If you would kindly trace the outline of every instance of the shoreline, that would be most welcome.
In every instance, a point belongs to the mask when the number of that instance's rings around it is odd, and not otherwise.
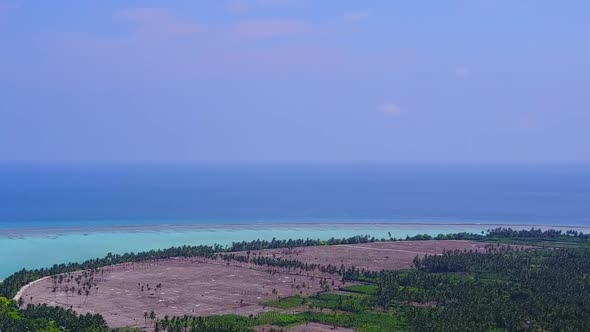
[[[369,222],[343,222],[339,221],[331,222],[307,222],[260,222],[256,223],[188,224],[168,223],[143,225],[139,224],[93,226],[74,226],[44,227],[0,228],[0,238],[22,238],[40,236],[57,236],[69,234],[100,233],[141,233],[187,231],[220,231],[268,229],[294,229],[317,228],[322,229],[347,227],[351,228],[372,226],[380,228],[384,228],[388,226],[404,228],[409,227],[443,227],[447,226],[456,227],[480,228],[484,227],[495,228],[499,227],[512,228],[538,228],[545,229],[549,228],[565,230],[569,229],[590,231],[590,225],[566,225],[531,223],[511,223],[503,222],[499,223],[485,222],[478,223],[460,222],[446,222],[442,223],[426,222],[385,222],[381,221]]]
[[[101,292],[83,307],[76,305],[76,297],[68,297],[61,292],[49,292],[50,281],[44,282],[51,276],[46,276],[22,286],[14,297],[17,302],[21,296],[26,301],[30,296],[41,303],[66,307],[74,305],[78,313],[95,312],[101,313],[111,327],[134,326],[142,312],[157,310],[160,315],[180,316],[190,310],[197,315],[238,313],[244,316],[266,311],[266,305],[261,301],[275,298],[270,292],[270,288],[277,291],[277,296],[293,296],[293,285],[296,279],[303,279],[312,286],[314,278],[327,278],[332,280],[332,286],[339,288],[345,284],[338,284],[339,278],[333,279],[333,273],[313,270],[310,274],[304,270],[273,268],[280,276],[276,279],[269,276],[268,267],[240,262],[236,260],[226,262],[215,260],[203,260],[196,256],[175,256],[161,259],[128,262],[101,266],[106,276],[100,285]],[[294,259],[293,255],[304,262],[318,264],[325,266],[346,260],[344,264],[377,272],[386,266],[388,270],[396,270],[412,266],[414,257],[429,254],[441,255],[445,249],[484,251],[487,244],[468,240],[433,240],[431,241],[391,241],[357,244],[347,244],[305,247],[302,252],[285,252],[280,248],[266,248],[258,251],[268,257],[277,255],[286,259]],[[133,290],[137,291],[136,281],[142,281],[146,274],[160,276],[158,281],[165,285],[166,291],[158,295],[158,303],[150,302],[149,298],[138,296],[121,298],[121,293],[129,295]],[[124,308],[131,309],[121,313],[111,305],[122,299],[128,301]],[[249,287],[253,283],[263,287],[253,294],[251,289],[244,291],[243,279]],[[319,290],[317,283],[314,290],[303,287],[305,295],[311,295]],[[81,269],[58,274],[80,274],[85,270]],[[228,294],[226,285],[231,285],[232,294]],[[185,293],[193,293],[188,298],[178,294]],[[242,306],[245,297],[248,305]],[[207,307],[199,311],[201,304]],[[196,298],[200,305],[194,306]],[[160,304],[160,295],[164,302]],[[210,278],[206,283],[201,281]],[[174,303],[173,307],[166,303]],[[367,254],[371,259],[367,260]]]
[[[108,253],[121,254],[127,252],[138,252],[187,245],[229,245],[234,242],[277,239],[286,240],[290,238],[327,240],[331,238],[341,238],[361,235],[365,235],[381,239],[391,237],[400,239],[421,234],[435,235],[464,232],[478,234],[491,228],[508,227],[517,230],[534,228],[564,230],[575,229],[586,234],[590,233],[590,226],[579,226],[575,227],[552,225],[514,224],[502,223],[495,224],[477,223],[388,223],[380,222],[349,223],[272,223],[204,225],[173,225],[169,224],[137,226],[119,226],[62,228],[49,228],[0,230],[0,246],[3,250],[3,254],[0,258],[0,278],[4,278],[23,268],[31,269],[45,267],[48,262],[59,262],[64,263],[102,257]]]
[[[22,296],[23,293],[31,286],[37,283],[47,279],[51,277],[50,276],[46,276],[39,279],[37,279],[25,285],[19,289],[17,293],[13,298],[14,301],[18,301]]]

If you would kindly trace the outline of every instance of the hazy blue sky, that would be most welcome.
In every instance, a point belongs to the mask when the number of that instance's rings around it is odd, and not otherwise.
[[[0,0],[0,160],[151,160],[174,161],[217,160],[346,160],[534,162],[541,161],[590,161],[590,1],[496,0],[393,1],[327,0],[178,0],[154,1],[94,0],[48,1]]]

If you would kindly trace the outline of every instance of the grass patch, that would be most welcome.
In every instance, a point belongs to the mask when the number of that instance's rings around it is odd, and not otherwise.
[[[376,295],[378,290],[378,286],[374,285],[351,285],[353,286],[348,286],[341,289],[341,290],[354,293],[369,295]]]
[[[394,313],[364,312],[360,313],[346,313],[338,312],[328,313],[309,311],[293,314],[277,312],[265,312],[251,318],[237,315],[223,315],[202,317],[207,321],[228,326],[241,326],[254,327],[262,325],[274,325],[280,327],[287,328],[313,322],[332,326],[352,328],[361,332],[382,332],[407,331],[408,325],[402,317]]]
[[[302,306],[321,310],[325,309],[329,309],[353,312],[357,312],[370,310],[372,306],[372,296],[362,294],[356,295],[344,295],[329,293],[326,293],[315,296],[306,297],[296,296],[279,299],[275,299],[263,302],[263,304],[269,306],[281,309],[291,309]]]
[[[371,300],[372,296],[362,295],[344,295],[329,293],[325,293],[317,296],[312,296],[308,298],[310,305],[320,309],[329,309],[356,312],[365,311],[371,309]]]
[[[265,301],[262,304],[264,305],[282,309],[290,309],[298,307],[305,304],[307,300],[303,297],[299,296],[291,296],[293,297],[289,297],[278,299],[273,299]]]

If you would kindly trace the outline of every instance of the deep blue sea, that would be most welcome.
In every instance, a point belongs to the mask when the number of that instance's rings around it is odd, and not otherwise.
[[[0,165],[0,279],[22,268],[34,268],[104,256],[107,252],[120,253],[161,248],[186,244],[228,244],[234,241],[279,238],[329,238],[365,234],[381,238],[390,233],[395,237],[425,233],[433,235],[463,231],[480,232],[503,223],[515,228],[529,228],[533,225],[564,229],[574,226],[585,233],[590,232],[590,167],[574,166],[439,165],[357,164],[208,164],[190,165],[134,164]]]
[[[183,223],[326,222],[392,221],[399,222],[519,223],[569,225],[590,225],[590,167],[572,166],[557,166],[407,165],[358,163],[354,164],[281,164],[121,165],[111,164],[37,165],[0,165],[0,227],[38,227],[44,225],[79,225],[169,223]]]

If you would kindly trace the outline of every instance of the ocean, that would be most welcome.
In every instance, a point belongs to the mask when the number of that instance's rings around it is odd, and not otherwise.
[[[343,163],[133,164],[80,163],[76,164],[0,164],[0,279],[21,268],[32,268],[102,256],[109,252],[119,253],[188,244],[222,244],[259,238],[326,238],[367,234],[382,238],[389,232],[399,237],[421,233],[435,234],[462,231],[479,232],[498,225],[560,227],[590,231],[590,167],[571,165],[451,165]]]

